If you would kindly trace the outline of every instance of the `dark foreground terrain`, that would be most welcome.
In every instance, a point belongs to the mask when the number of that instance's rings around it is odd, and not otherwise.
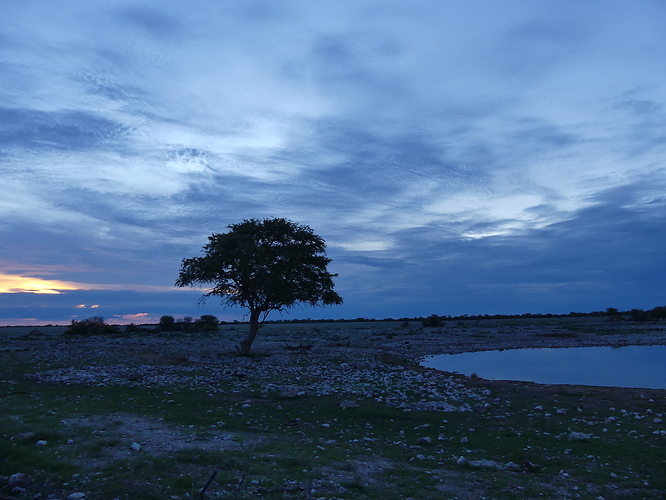
[[[417,324],[271,325],[261,330],[252,358],[236,358],[233,346],[245,336],[240,326],[217,334],[140,334],[112,337],[73,337],[38,331],[0,337],[0,498],[43,499],[195,499],[214,474],[202,498],[292,498],[389,499],[412,498],[506,499],[510,498],[657,499],[666,498],[666,391],[572,386],[548,386],[519,382],[489,381],[420,368],[422,355],[503,348],[601,345],[666,344],[666,329],[662,324],[629,325],[552,320],[538,324],[517,322],[459,325],[424,330]]]

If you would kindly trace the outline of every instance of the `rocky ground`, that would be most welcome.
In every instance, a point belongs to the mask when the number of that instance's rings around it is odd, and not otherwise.
[[[658,477],[666,468],[666,439],[662,416],[666,408],[666,391],[552,386],[515,382],[489,381],[425,369],[418,364],[425,355],[531,347],[617,346],[666,344],[666,329],[662,324],[620,325],[599,322],[486,325],[469,322],[433,329],[388,324],[269,326],[262,330],[249,359],[232,354],[245,332],[231,328],[214,335],[149,334],[115,337],[79,337],[33,334],[5,338],[2,347],[2,455],[0,459],[0,494],[24,498],[184,498],[194,496],[214,471],[218,471],[204,495],[209,498],[663,498],[666,485]]]

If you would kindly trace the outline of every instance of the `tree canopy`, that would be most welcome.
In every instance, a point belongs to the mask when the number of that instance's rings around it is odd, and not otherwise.
[[[268,218],[263,220],[251,219],[227,227],[231,230],[226,233],[212,234],[203,248],[203,256],[183,260],[176,286],[211,286],[199,300],[204,301],[211,296],[219,296],[224,304],[245,307],[250,311],[250,334],[241,344],[240,353],[247,356],[260,325],[271,311],[290,309],[299,303],[313,306],[342,304],[342,298],[335,292],[333,278],[338,275],[328,272],[327,267],[332,260],[326,257],[326,242],[310,228],[283,218]]]

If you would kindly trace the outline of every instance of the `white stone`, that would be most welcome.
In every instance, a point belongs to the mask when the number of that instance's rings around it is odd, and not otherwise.
[[[471,467],[484,468],[502,468],[501,465],[497,464],[495,461],[491,460],[484,459],[480,459],[478,460],[472,460],[468,463]]]
[[[461,444],[467,444],[469,441],[467,437],[463,437],[460,441]]]
[[[130,448],[134,451],[138,452],[139,450],[140,452],[141,447],[139,443],[134,442],[131,446]]]
[[[40,440],[36,442],[36,446],[45,446],[47,445],[47,441],[45,440]]]
[[[26,474],[22,473],[17,473],[10,476],[9,481],[9,485],[21,482],[27,481],[28,477]]]
[[[82,499],[86,497],[86,494],[82,492],[76,492],[71,494],[66,498],[69,500],[78,500]]]
[[[457,459],[457,463],[458,465],[462,465],[466,463],[467,463],[467,459],[463,456],[461,456]]]

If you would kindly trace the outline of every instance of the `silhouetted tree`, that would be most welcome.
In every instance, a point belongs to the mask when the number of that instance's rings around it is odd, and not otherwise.
[[[166,332],[171,332],[175,330],[175,320],[173,316],[166,315],[161,317],[158,327],[159,331]]]
[[[203,247],[203,256],[183,260],[176,286],[212,285],[211,289],[205,292],[199,301],[204,301],[211,296],[220,296],[226,305],[238,305],[250,310],[250,332],[240,346],[240,355],[248,355],[259,328],[271,311],[288,309],[301,302],[312,306],[342,304],[342,298],[335,292],[333,279],[336,275],[328,272],[327,267],[331,260],[326,257],[326,242],[309,227],[281,218],[252,219],[228,226],[230,232],[210,235],[208,244]]]
[[[619,318],[619,313],[618,309],[610,307],[606,309],[606,313],[608,316],[610,321],[613,322],[617,321]]]

